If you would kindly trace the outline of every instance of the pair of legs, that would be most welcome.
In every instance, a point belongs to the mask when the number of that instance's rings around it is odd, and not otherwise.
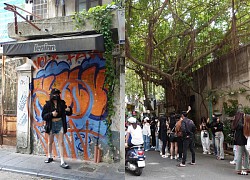
[[[183,141],[182,137],[177,137],[178,153],[179,155],[179,160],[182,159],[183,153]]]
[[[151,150],[150,149],[150,136],[147,135],[143,135],[144,145],[144,147],[145,151]]]
[[[155,137],[156,144],[155,151],[160,151],[159,144],[159,139],[157,134]]]
[[[183,153],[182,164],[185,165],[187,157],[187,150],[189,146],[189,148],[191,153],[192,159],[191,163],[195,164],[195,155],[194,146],[194,142],[193,138],[184,138],[183,141]]]
[[[52,158],[52,145],[54,142],[54,137],[55,135],[58,140],[58,143],[60,155],[61,161],[61,165],[65,163],[64,160],[63,153],[64,155],[63,148],[63,140],[64,136],[63,132],[63,128],[61,128],[60,132],[55,134],[54,135],[51,131],[48,138],[48,158]]]
[[[218,131],[220,132],[216,132],[215,135],[215,142],[217,150],[217,159],[222,159],[223,161],[224,157],[224,150],[223,146],[224,140],[224,135],[222,131]]]
[[[210,142],[208,141],[210,141],[209,137],[209,133],[206,131],[201,131],[201,139],[203,150],[203,154],[205,154],[209,153],[210,155]],[[207,133],[207,137],[204,136],[204,133]]]
[[[241,146],[238,146],[237,153],[237,158],[235,170],[239,173],[241,170],[245,171],[249,169],[249,154],[245,146],[245,145]],[[243,160],[243,164],[242,162]]]
[[[176,141],[174,141],[170,143],[170,150],[171,158],[175,157],[175,160],[177,158],[178,150],[178,146]]]
[[[212,140],[214,152],[214,155],[217,156],[217,147],[215,141],[215,134],[212,134]]]

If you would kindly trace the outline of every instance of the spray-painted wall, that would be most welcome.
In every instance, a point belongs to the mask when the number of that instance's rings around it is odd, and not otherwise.
[[[107,114],[105,107],[107,100],[107,90],[104,86],[105,76],[105,60],[101,53],[79,53],[75,54],[70,54],[60,55],[54,54],[50,56],[40,56],[32,58],[35,69],[33,73],[32,101],[31,105],[33,106],[32,119],[31,119],[33,134],[33,152],[36,154],[47,154],[47,134],[43,132],[42,126],[44,122],[41,116],[42,108],[47,100],[49,99],[49,94],[52,88],[57,88],[61,90],[61,98],[65,100],[67,105],[73,107],[73,115],[68,117],[67,116],[68,127],[68,131],[64,138],[65,157],[88,160],[92,159],[94,155],[94,146],[97,142],[97,138],[100,137],[99,141],[103,149],[104,155],[108,150],[108,142],[106,134],[107,128],[105,121]],[[57,148],[57,140],[55,137],[55,142],[53,148],[53,154],[58,157],[59,151]]]

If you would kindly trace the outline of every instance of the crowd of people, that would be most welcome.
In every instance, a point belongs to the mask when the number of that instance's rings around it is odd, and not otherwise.
[[[146,116],[140,121],[136,120],[136,118],[131,117],[128,122],[137,125],[128,126],[126,135],[131,137],[136,132],[140,135],[136,135],[137,139],[140,136],[141,139],[139,144],[143,144],[145,151],[154,150],[159,152],[162,158],[166,158],[175,159],[179,162],[178,167],[185,167],[187,159],[187,150],[189,149],[191,153],[191,160],[190,165],[196,165],[194,143],[195,145],[195,136],[197,129],[193,121],[186,116],[191,109],[191,108],[179,114],[171,113],[168,117],[161,113],[158,118],[157,116],[150,117]],[[234,145],[234,160],[229,163],[235,165],[236,173],[240,175],[247,175],[249,171],[250,134],[250,115],[247,115],[239,108],[232,121],[231,128],[234,133],[233,141]],[[225,158],[223,146],[224,142],[224,136],[223,129],[224,125],[221,119],[221,114],[213,114],[212,119],[208,118],[202,117],[199,125],[197,125],[200,131],[200,138],[204,155],[205,154],[214,155],[217,160],[224,160]],[[131,142],[127,136],[126,140],[126,146],[139,145],[131,143]],[[137,128],[132,128],[133,126]]]

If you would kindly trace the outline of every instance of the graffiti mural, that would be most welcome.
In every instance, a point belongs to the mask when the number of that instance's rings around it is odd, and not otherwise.
[[[42,127],[44,123],[41,117],[42,108],[47,100],[49,99],[49,94],[52,88],[57,88],[61,90],[61,98],[65,100],[67,105],[72,107],[73,111],[72,116],[67,117],[68,127],[68,131],[64,138],[65,138],[64,148],[66,153],[63,155],[66,157],[80,159],[90,160],[91,150],[90,145],[96,142],[97,137],[102,144],[107,144],[106,133],[107,127],[105,123],[105,119],[107,116],[107,112],[105,107],[107,103],[107,90],[104,86],[105,76],[105,61],[101,53],[77,53],[79,54],[56,55],[56,54],[49,56],[39,56],[32,59],[34,64],[35,70],[33,75],[32,94],[33,116],[32,125],[35,136],[41,144],[44,151],[47,155],[47,134],[43,133],[43,128]],[[53,150],[54,155],[59,155],[57,147],[59,147],[54,145]]]

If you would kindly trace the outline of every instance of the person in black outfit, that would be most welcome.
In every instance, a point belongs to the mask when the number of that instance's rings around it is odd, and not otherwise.
[[[207,123],[208,128],[210,128],[212,133],[212,141],[214,154],[217,158],[217,147],[215,141],[215,128],[214,130],[213,125],[214,127],[217,121],[217,117],[216,119],[214,114],[212,118],[212,122],[209,122],[209,119]]]
[[[56,89],[52,89],[50,95],[50,100],[45,102],[46,103],[43,108],[42,115],[43,120],[46,121],[46,127],[45,132],[49,135],[48,138],[48,158],[45,162],[45,163],[49,163],[53,161],[52,154],[52,145],[54,141],[54,136],[55,134],[58,140],[61,162],[61,167],[66,169],[69,168],[68,164],[64,162],[63,155],[63,139],[64,135],[67,131],[67,128],[66,115],[68,116],[72,115],[72,108],[66,105],[65,101],[60,98],[60,90]]]
[[[249,154],[247,150],[245,145],[247,144],[247,139],[244,135],[243,129],[244,123],[244,113],[242,109],[238,107],[238,111],[235,116],[234,120],[232,124],[232,130],[235,130],[234,139],[234,145],[236,145],[238,146],[237,153],[237,158],[235,170],[240,175],[246,175],[248,174],[247,170],[249,169]]]
[[[195,159],[194,142],[194,137],[196,129],[195,125],[192,120],[188,119],[187,116],[187,112],[185,111],[183,112],[182,113],[182,117],[183,119],[181,123],[181,129],[183,136],[183,154],[182,163],[177,166],[180,167],[184,167],[186,166],[187,150],[188,146],[190,149],[190,150],[192,157],[191,165],[195,165]]]
[[[163,116],[162,115],[159,119],[160,121],[159,136],[159,138],[162,142],[162,157],[165,158],[167,157],[166,154],[167,137],[167,131],[168,127],[167,118]]]
[[[151,135],[152,137],[152,141],[151,144],[152,142],[151,146],[152,144],[151,148],[155,148],[156,146],[156,136],[155,138],[156,124],[155,117],[156,116],[152,117],[150,124]]]

